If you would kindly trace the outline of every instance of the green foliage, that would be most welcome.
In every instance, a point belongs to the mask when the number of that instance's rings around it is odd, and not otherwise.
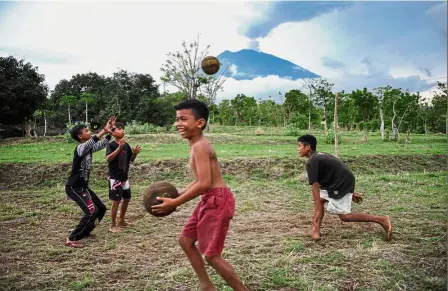
[[[0,79],[0,87],[6,81],[4,88],[0,93],[0,108],[2,112],[0,123],[20,123],[33,116],[38,126],[42,126],[45,120],[49,126],[64,127],[67,122],[82,120],[89,122],[93,126],[101,126],[110,115],[116,115],[119,121],[131,124],[134,132],[159,132],[163,126],[165,131],[172,130],[175,116],[174,105],[183,99],[190,98],[191,94],[210,105],[210,124],[218,123],[222,125],[233,126],[285,127],[284,135],[293,135],[301,129],[307,129],[311,124],[311,129],[316,130],[324,129],[325,123],[330,130],[333,121],[334,99],[333,84],[323,79],[317,79],[307,82],[303,88],[290,90],[284,94],[284,102],[280,103],[269,96],[257,99],[243,93],[216,104],[211,93],[202,88],[211,84],[206,82],[201,74],[193,74],[199,83],[196,89],[185,83],[181,91],[174,93],[159,93],[159,87],[151,75],[133,73],[122,70],[115,72],[112,77],[106,77],[95,73],[77,74],[66,80],[61,80],[55,87],[49,99],[45,99],[47,89],[44,83],[44,79],[31,64],[9,57],[0,59],[1,64],[6,68],[7,76],[25,76],[29,79],[26,84],[19,78]],[[406,133],[418,133],[445,132],[447,121],[447,94],[446,83],[439,83],[433,100],[423,100],[418,93],[410,93],[405,90],[388,86],[376,88],[372,93],[367,88],[353,90],[351,93],[339,92],[338,115],[339,127],[343,129],[373,132],[380,130],[380,110],[383,115],[385,130],[391,132],[392,140],[402,139]],[[175,52],[164,68],[166,73],[180,72],[184,69],[176,68],[175,59],[187,60],[182,52]],[[196,51],[198,43],[192,43],[191,47],[187,45],[187,51],[191,53]],[[398,130],[398,135],[392,134],[392,122]],[[24,94],[21,90],[26,87],[32,94]],[[164,80],[173,84],[181,79]]]
[[[162,132],[167,130],[165,128],[156,126],[152,124],[146,123],[140,123],[134,120],[132,122],[126,125],[125,129],[127,133],[132,134],[136,134],[153,133],[157,133]]]
[[[327,144],[334,144],[335,142],[335,134],[334,130],[330,130],[325,134],[324,141]],[[337,136],[338,140],[338,144],[341,144],[342,142],[341,134],[338,132]]]
[[[299,124],[297,123],[288,123],[284,128],[284,135],[287,136],[298,136],[301,134],[301,130],[302,130]]]
[[[7,57],[0,57],[0,113],[0,124],[22,124],[26,119],[31,118],[33,114],[36,110],[41,109],[41,106],[45,101],[47,95],[48,89],[44,82],[45,80],[44,75],[38,73],[38,67],[33,67],[32,63],[27,63],[23,60],[18,60],[12,56]]]

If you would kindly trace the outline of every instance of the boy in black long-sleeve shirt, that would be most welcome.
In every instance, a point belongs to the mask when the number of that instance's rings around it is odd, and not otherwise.
[[[84,213],[78,225],[71,233],[67,239],[65,245],[72,247],[84,247],[80,240],[89,235],[96,225],[101,221],[104,216],[107,208],[97,195],[88,186],[89,177],[92,161],[92,153],[104,149],[107,145],[111,138],[111,128],[115,122],[115,117],[111,117],[108,121],[106,125],[99,133],[92,137],[90,130],[84,125],[77,125],[70,132],[73,139],[77,140],[79,143],[75,148],[71,173],[66,184],[66,195],[77,203]],[[106,132],[108,134],[104,140],[99,140]]]

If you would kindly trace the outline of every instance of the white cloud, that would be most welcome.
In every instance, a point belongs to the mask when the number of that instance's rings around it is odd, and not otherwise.
[[[0,31],[1,47],[7,47],[7,53],[12,53],[25,58],[40,68],[40,72],[46,75],[47,82],[52,87],[63,78],[69,78],[74,74],[92,71],[109,76],[120,67],[132,72],[150,73],[157,81],[160,75],[160,68],[166,59],[166,54],[181,49],[181,41],[194,41],[199,33],[203,49],[207,43],[211,45],[209,53],[215,56],[225,50],[237,50],[247,47],[250,40],[237,32],[254,19],[262,17],[265,4],[234,2],[168,2],[136,2],[130,3],[120,2],[110,3],[70,2],[14,3],[5,18],[0,21]],[[43,49],[53,52],[55,56],[61,53],[74,56],[77,61],[71,64],[63,63],[57,64],[40,59],[31,53]]]
[[[236,75],[238,74],[238,70],[236,65],[235,64],[231,64],[229,67],[229,71],[232,75]]]
[[[292,89],[298,89],[303,86],[304,80],[292,80],[280,78],[279,76],[269,76],[267,77],[258,77],[252,80],[243,80],[239,81],[232,78],[228,78],[225,84],[225,91],[219,94],[217,100],[219,102],[224,99],[232,99],[239,94],[243,94],[247,96],[254,97],[257,99],[268,99],[270,95],[273,100],[280,101],[281,97],[279,94],[280,91],[284,95],[288,91]]]
[[[166,59],[166,54],[181,49],[181,42],[195,40],[199,32],[201,45],[211,44],[210,54],[217,55],[225,50],[234,51],[258,45],[260,50],[292,62],[326,78],[335,83],[335,90],[350,90],[363,87],[387,85],[396,78],[396,84],[405,86],[407,78],[423,76],[422,69],[428,68],[435,77],[446,76],[446,64],[438,65],[443,57],[432,55],[417,59],[404,55],[398,50],[392,50],[380,41],[368,42],[369,35],[349,33],[347,29],[353,17],[361,18],[355,7],[321,15],[308,21],[283,23],[274,28],[266,37],[251,40],[243,35],[248,25],[263,21],[270,2],[166,2],[39,2],[15,2],[5,18],[0,20],[0,49],[6,47],[8,51],[26,59],[39,67],[39,71],[44,74],[51,88],[62,79],[68,79],[75,74],[91,71],[108,76],[120,68],[133,72],[149,73],[159,82],[160,68]],[[225,91],[219,95],[219,99],[232,98],[239,93],[264,99],[270,96],[278,100],[278,91],[284,93],[291,89],[301,89],[303,82],[269,76],[248,81],[239,81],[229,78],[224,86]],[[446,2],[427,10],[428,18],[446,11]],[[324,57],[343,63],[343,68],[334,69],[324,65]],[[236,65],[233,69],[238,73]],[[55,61],[49,60],[53,56]]]

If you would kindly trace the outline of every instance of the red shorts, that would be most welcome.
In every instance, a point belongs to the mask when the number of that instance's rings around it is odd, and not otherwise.
[[[198,241],[198,248],[200,253],[209,257],[221,254],[224,248],[224,242],[229,228],[230,220],[233,218],[235,210],[235,201],[232,193],[229,188],[214,188],[201,195],[202,197],[192,215],[187,222],[182,231],[182,235]]]

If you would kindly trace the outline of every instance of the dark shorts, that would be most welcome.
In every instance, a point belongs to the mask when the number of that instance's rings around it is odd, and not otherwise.
[[[114,179],[109,178],[111,179],[108,180],[109,184],[109,199],[113,201],[120,201],[123,199],[130,199],[131,197],[131,191],[130,187],[129,180],[125,181],[121,181]]]

